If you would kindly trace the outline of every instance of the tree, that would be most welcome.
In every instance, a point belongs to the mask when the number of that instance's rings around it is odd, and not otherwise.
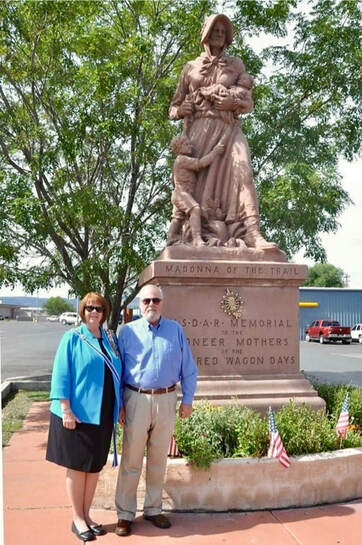
[[[303,284],[303,286],[328,287],[345,287],[345,281],[344,283],[345,274],[343,270],[332,265],[327,263],[319,263],[311,267],[308,272],[308,276],[306,280]]]
[[[70,312],[75,310],[72,304],[57,296],[58,297],[50,297],[43,305],[43,309],[45,309],[49,315],[55,315],[59,316],[63,312],[71,311]]]
[[[109,325],[115,329],[121,309],[134,295],[138,273],[155,257],[157,247],[164,245],[166,224],[170,215],[170,139],[181,128],[167,119],[167,111],[182,65],[200,52],[199,36],[200,22],[216,6],[213,0],[181,0],[174,3],[161,0],[58,1],[23,1],[0,3],[1,34],[0,46],[0,283],[21,282],[28,292],[66,282],[79,297],[91,290],[102,291],[113,307]],[[304,245],[306,254],[320,260],[325,257],[318,233],[336,230],[338,215],[349,200],[341,186],[335,163],[340,153],[352,158],[360,143],[357,85],[358,9],[356,0],[340,1],[315,0],[308,15],[297,11],[297,0],[251,0],[234,2],[235,31],[234,52],[244,59],[249,72],[256,76],[254,113],[244,120],[244,128],[251,147],[264,232],[291,255]],[[294,25],[295,45],[268,49],[259,57],[245,44],[245,37],[265,31],[277,36],[285,35],[289,25]],[[263,62],[274,61],[278,71],[268,79],[262,73]]]
[[[92,289],[102,292],[112,305],[110,326],[116,328],[121,307],[133,298],[138,274],[155,255],[156,249],[164,241],[166,220],[169,214],[170,178],[169,143],[177,128],[168,121],[167,110],[176,80],[176,71],[197,48],[200,21],[213,4],[205,0],[186,0],[169,4],[163,1],[113,1],[88,2],[4,2],[0,7],[2,23],[0,104],[1,188],[0,204],[2,229],[0,239],[3,278],[21,282],[28,291],[66,281],[80,297]],[[36,263],[29,263],[30,255],[39,258]]]
[[[326,256],[319,234],[325,232],[335,232],[338,227],[337,217],[350,201],[342,186],[336,163],[341,155],[350,160],[361,150],[361,100],[359,72],[360,68],[360,26],[361,14],[359,2],[354,0],[315,0],[307,3],[285,0],[266,2],[251,0],[244,2],[236,1],[236,14],[238,32],[243,36],[257,33],[261,18],[265,21],[267,32],[286,37],[286,29],[290,30],[287,44],[265,48],[262,55],[263,62],[273,63],[274,70],[267,78],[263,75],[259,58],[254,64],[254,73],[258,74],[253,117],[249,117],[244,125],[252,152],[254,172],[258,188],[263,227],[268,237],[277,242],[290,256],[304,246],[305,255],[324,262]],[[278,24],[277,14],[285,24]],[[254,17],[246,16],[252,9]]]

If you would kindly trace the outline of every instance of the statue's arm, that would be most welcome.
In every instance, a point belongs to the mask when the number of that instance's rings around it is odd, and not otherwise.
[[[200,159],[196,160],[198,161],[198,166],[197,170],[200,170],[211,164],[215,158],[223,153],[225,149],[225,145],[222,143],[218,143],[213,149],[213,150],[206,155]]]
[[[217,153],[215,153],[215,150],[212,150],[212,151],[200,159],[199,160],[199,166],[198,170],[202,169],[211,164],[215,157],[216,157]]]
[[[192,114],[192,109],[189,113],[187,106],[185,112],[185,104],[189,104],[187,100],[185,101],[188,90],[188,83],[187,79],[188,69],[188,65],[186,64],[181,73],[177,88],[174,95],[170,106],[169,113],[169,117],[174,120],[177,120]]]
[[[183,169],[194,171],[198,171],[202,168],[200,165],[200,160],[196,158],[187,156],[183,155],[185,156],[178,156],[174,164],[175,172],[179,172]]]
[[[215,108],[218,110],[232,111],[236,115],[248,113],[253,109],[253,102],[251,90],[253,79],[246,73],[244,64],[240,59],[232,58],[230,69],[235,73],[235,80],[232,86],[228,88],[227,93],[215,97]]]
[[[201,159],[187,156],[178,156],[174,164],[174,168],[176,175],[185,169],[191,171],[197,172],[203,168],[204,168],[210,164],[216,156],[215,149]]]
[[[246,78],[250,77],[246,72],[244,64],[240,59],[235,59],[235,63],[237,68],[238,73],[238,77],[236,83],[232,86],[231,93],[235,100],[235,107],[234,111],[237,115],[241,114],[245,114],[251,112],[253,108],[253,101],[251,87],[250,89],[246,88],[244,83]],[[251,77],[251,81],[253,81]]]

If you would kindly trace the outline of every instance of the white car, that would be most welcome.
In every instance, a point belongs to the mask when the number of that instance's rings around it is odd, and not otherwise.
[[[58,316],[56,315],[49,315],[51,316],[47,316],[46,319],[48,321],[53,322],[58,321]]]
[[[351,333],[352,341],[354,341],[358,342],[362,344],[362,325],[360,322],[359,324],[355,324],[351,330]]]
[[[75,325],[77,324],[79,320],[78,315],[76,312],[63,312],[59,317],[59,322],[65,325]]]

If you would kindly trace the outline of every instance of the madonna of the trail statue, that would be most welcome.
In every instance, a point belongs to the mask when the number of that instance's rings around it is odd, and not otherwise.
[[[249,151],[247,141],[241,129],[240,115],[250,112],[253,108],[252,93],[253,79],[246,71],[243,63],[240,59],[225,55],[226,47],[231,44],[233,35],[232,24],[226,15],[214,14],[205,21],[201,33],[201,42],[205,51],[194,60],[187,63],[183,69],[170,109],[170,116],[173,120],[184,119],[183,135],[191,142],[190,156],[200,160],[209,154],[220,143],[223,147],[223,153],[219,153],[205,166],[202,162],[195,171],[192,198],[195,207],[199,207],[201,218],[201,244],[199,236],[195,239],[190,221],[192,209],[188,206],[183,207],[187,210],[182,221],[179,212],[180,205],[173,210],[172,226],[168,238],[168,246],[179,244],[213,246],[268,251],[279,251],[275,243],[267,242],[260,233],[258,201],[254,184]]]
[[[149,284],[160,285],[166,295],[165,314],[182,324],[198,368],[198,383],[196,399],[205,399],[218,405],[235,402],[263,411],[268,407],[279,408],[290,400],[323,408],[324,403],[299,371],[299,332],[298,313],[299,287],[307,276],[307,266],[287,262],[286,255],[274,243],[266,241],[259,231],[259,211],[247,141],[242,132],[240,117],[253,109],[252,92],[253,81],[240,59],[225,55],[226,47],[232,43],[232,28],[230,20],[225,15],[211,15],[202,27],[201,40],[205,52],[184,66],[170,109],[170,117],[175,120],[183,119],[183,131],[170,142],[175,158],[173,169],[172,217],[166,246],[159,255],[140,275],[139,287]]]

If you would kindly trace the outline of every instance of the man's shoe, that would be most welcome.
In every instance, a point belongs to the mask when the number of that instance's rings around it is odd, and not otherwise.
[[[156,527],[163,529],[171,528],[171,524],[167,517],[161,514],[153,515],[145,515],[144,513],[143,517],[144,519],[149,521],[153,523]]]
[[[131,532],[132,521],[124,519],[119,519],[116,526],[115,530],[115,534],[119,536],[126,536],[130,534]]]

